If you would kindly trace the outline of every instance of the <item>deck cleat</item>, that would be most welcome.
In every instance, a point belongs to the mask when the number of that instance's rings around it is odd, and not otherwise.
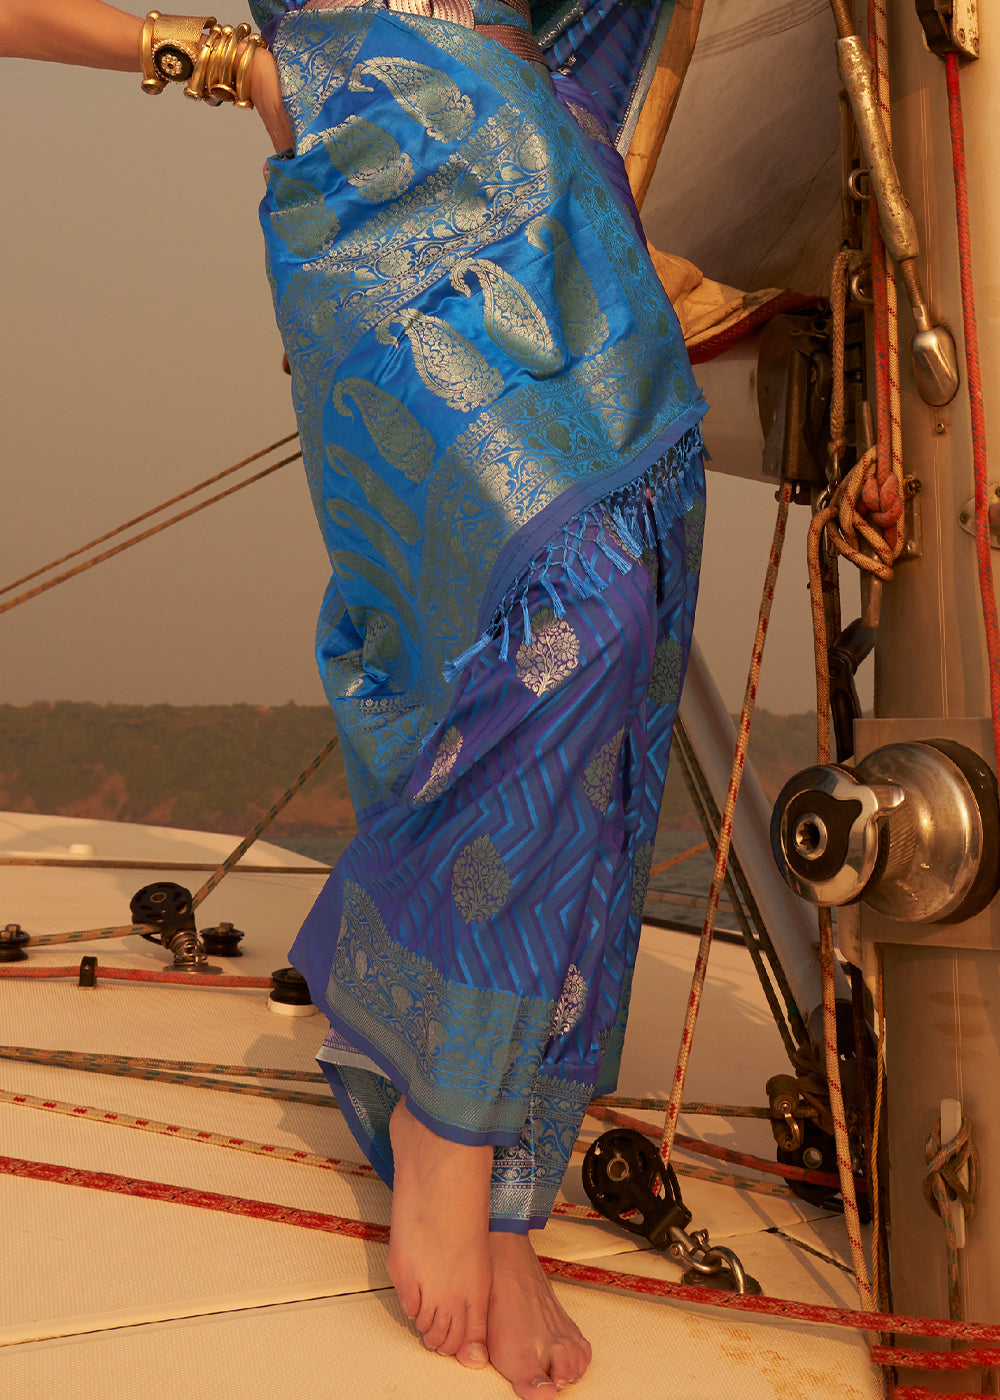
[[[201,941],[206,953],[211,956],[234,957],[243,956],[239,945],[245,935],[242,931],[236,929],[232,923],[221,921],[218,925],[201,930]]]
[[[318,1010],[312,1003],[305,978],[295,969],[289,966],[277,970],[271,974],[273,987],[269,996],[268,1009],[278,1014],[293,1017],[304,1017],[314,1014]]]

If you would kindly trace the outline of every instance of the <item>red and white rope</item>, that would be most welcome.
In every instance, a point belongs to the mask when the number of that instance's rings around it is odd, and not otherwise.
[[[959,1320],[911,1317],[886,1313],[868,1313],[772,1297],[756,1297],[670,1282],[659,1278],[627,1274],[569,1261],[540,1257],[540,1263],[549,1277],[655,1297],[714,1306],[737,1312],[779,1317],[788,1320],[862,1330],[871,1327],[883,1332],[1000,1346],[1000,1326]],[[388,1243],[388,1226],[304,1210],[276,1203],[236,1197],[169,1184],[0,1155],[0,1175],[71,1185],[175,1204],[180,1204],[341,1235],[361,1240]],[[905,1351],[907,1366],[935,1368],[941,1355],[952,1355],[959,1361],[970,1354],[915,1351]],[[972,1351],[971,1367],[983,1364],[981,1357],[996,1354],[991,1350]]]
[[[661,1158],[669,1164],[675,1137],[695,1028],[705,981],[714,928],[731,844],[734,809],[739,792],[748,746],[751,720],[756,699],[764,647],[793,488],[791,483],[783,483],[778,494],[778,511],[767,568],[751,662],[739,724],[736,751],[720,828],[715,865],[680,1044],[671,1094],[666,1113],[661,1146]]]

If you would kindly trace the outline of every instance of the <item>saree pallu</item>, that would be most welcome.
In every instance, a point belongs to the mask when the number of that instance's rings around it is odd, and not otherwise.
[[[317,658],[335,717],[359,831],[296,942],[293,957],[334,1027],[332,1082],[374,1164],[391,1179],[386,1120],[399,1091],[437,1132],[496,1145],[494,1223],[520,1229],[545,1217],[587,1097],[612,1074],[639,914],[624,914],[654,819],[669,741],[670,705],[655,717],[653,738],[640,737],[661,638],[678,684],[689,641],[693,536],[701,489],[700,398],[677,326],[624,200],[597,170],[610,156],[594,115],[557,99],[549,74],[461,25],[383,10],[373,1],[355,9],[290,8],[272,38],[295,138],[294,153],[271,161],[261,216],[276,311],[288,357],[307,478],[333,566],[317,629]],[[546,647],[566,627],[585,661],[536,692],[517,678],[517,655]],[[614,796],[602,813],[578,786],[600,749]],[[586,1011],[549,1052],[554,1014],[573,995]],[[545,847],[562,845],[569,822],[576,856],[546,883]],[[525,23],[504,5],[476,0],[477,22]],[[640,563],[645,551],[656,558],[656,586]],[[469,738],[465,705],[486,727]],[[259,23],[280,8],[263,2],[253,7]]]

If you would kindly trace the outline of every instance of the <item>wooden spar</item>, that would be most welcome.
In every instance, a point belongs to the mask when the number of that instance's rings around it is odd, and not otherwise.
[[[649,187],[680,92],[694,48],[705,0],[677,0],[663,47],[625,162],[626,169],[635,202],[640,209]]]

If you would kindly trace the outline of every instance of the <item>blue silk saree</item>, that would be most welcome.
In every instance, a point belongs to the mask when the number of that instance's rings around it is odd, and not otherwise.
[[[389,11],[371,0],[352,10],[291,6],[270,33],[296,138],[294,151],[271,161],[261,216],[277,316],[287,352],[308,480],[333,567],[317,630],[317,657],[340,737],[359,830],[309,916],[291,954],[332,1026],[320,1060],[364,1151],[391,1184],[388,1116],[401,1093],[416,1116],[447,1138],[494,1144],[493,1228],[525,1230],[546,1220],[590,1095],[614,1086],[671,730],[693,625],[703,508],[700,421],[706,406],[694,383],[675,319],[644,249],[621,186],[605,178],[611,145],[585,95],[567,106],[546,71],[459,24]],[[484,23],[526,24],[503,4],[478,0],[474,16]],[[252,5],[258,22],[277,19],[278,4]]]

